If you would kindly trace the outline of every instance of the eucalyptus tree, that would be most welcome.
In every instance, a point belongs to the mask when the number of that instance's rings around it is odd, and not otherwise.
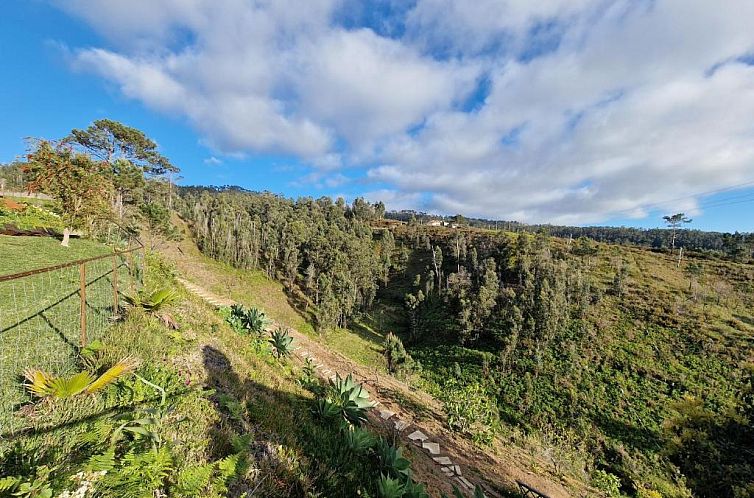
[[[663,216],[663,219],[668,227],[671,229],[671,250],[673,250],[675,246],[677,231],[685,224],[690,224],[693,220],[687,217],[686,217],[684,213],[675,213],[677,214]]]

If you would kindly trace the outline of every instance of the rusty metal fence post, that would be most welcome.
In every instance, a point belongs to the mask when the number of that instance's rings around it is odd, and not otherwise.
[[[88,258],[75,260],[11,274],[0,274],[0,436],[13,433],[26,425],[21,417],[15,417],[11,414],[26,401],[26,394],[19,387],[19,379],[25,368],[39,368],[56,375],[66,375],[79,368],[78,357],[81,348],[88,347],[90,340],[105,338],[104,333],[114,317],[107,317],[111,305],[114,309],[116,317],[120,309],[120,293],[130,288],[135,292],[141,285],[140,280],[144,278],[139,265],[144,263],[143,244],[131,236],[124,249]],[[77,324],[76,310],[80,316]]]
[[[119,298],[118,271],[118,256],[117,254],[113,256],[112,263],[112,273],[113,295],[113,315],[117,315],[119,312]]]
[[[80,347],[83,348],[87,346],[87,338],[86,301],[86,263],[82,263],[79,265],[80,281],[80,292],[79,290],[80,298]]]
[[[130,252],[127,254],[128,262],[129,280],[130,284],[131,296],[135,295],[135,281],[136,271],[134,265],[134,259],[133,254],[134,253]]]

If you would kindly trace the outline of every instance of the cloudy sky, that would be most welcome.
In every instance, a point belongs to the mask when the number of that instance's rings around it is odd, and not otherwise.
[[[542,0],[381,0],[372,2],[348,0],[9,0],[0,19],[0,55],[4,70],[0,88],[0,161],[23,152],[23,135],[58,136],[100,117],[112,117],[147,131],[183,169],[184,183],[235,184],[292,195],[339,195],[385,201],[390,207],[522,221],[577,224],[619,223],[656,227],[660,213],[687,211],[704,228],[754,230],[754,118],[754,3],[750,0]]]

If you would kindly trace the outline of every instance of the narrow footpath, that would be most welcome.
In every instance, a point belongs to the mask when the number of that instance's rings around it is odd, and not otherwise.
[[[470,496],[478,484],[490,498],[501,496],[496,491],[504,481],[509,487],[519,480],[545,492],[552,498],[565,498],[570,496],[563,488],[538,478],[529,472],[511,472],[511,468],[506,466],[497,467],[496,462],[487,455],[476,451],[471,445],[461,443],[435,421],[442,420],[442,412],[434,399],[425,394],[413,391],[407,386],[394,378],[371,371],[285,324],[272,321],[271,327],[281,326],[288,329],[294,338],[296,361],[303,363],[308,359],[314,363],[319,376],[323,379],[334,379],[337,375],[344,377],[350,373],[359,382],[366,386],[376,406],[369,415],[370,423],[381,427],[399,438],[411,449],[412,466],[418,480],[425,483],[429,487],[449,494],[454,485]],[[188,290],[215,308],[236,304],[233,300],[219,296],[183,278],[178,281]],[[481,477],[480,467],[495,472],[490,480]],[[422,406],[427,413],[416,414],[416,406]],[[401,400],[407,401],[411,408],[402,407]]]

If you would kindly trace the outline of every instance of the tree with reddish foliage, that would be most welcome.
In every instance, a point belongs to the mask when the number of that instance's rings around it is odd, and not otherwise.
[[[39,192],[47,194],[54,198],[62,215],[65,226],[62,245],[67,247],[71,230],[84,228],[96,218],[107,217],[112,214],[108,200],[112,197],[113,186],[106,169],[106,163],[95,161],[86,154],[78,153],[61,143],[44,140],[35,140],[32,145],[32,149],[27,156],[27,162],[23,168],[28,180],[27,188],[32,192]]]

